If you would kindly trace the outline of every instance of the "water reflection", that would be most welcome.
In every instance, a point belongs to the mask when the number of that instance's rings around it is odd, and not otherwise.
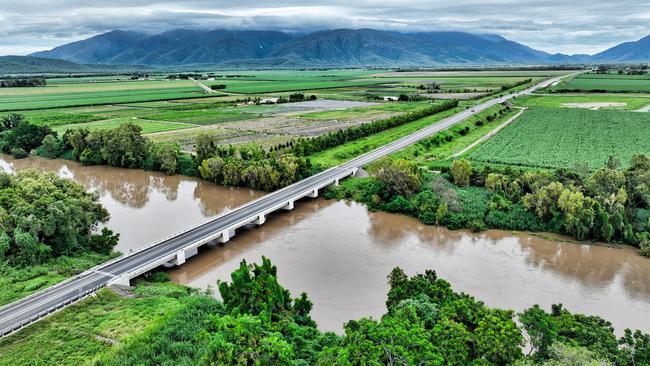
[[[199,179],[181,176],[169,176],[155,172],[147,172],[140,170],[114,168],[103,166],[83,166],[75,162],[34,158],[16,160],[4,154],[0,159],[0,169],[10,172],[32,168],[57,174],[74,180],[99,194],[101,203],[107,208],[111,215],[107,226],[120,234],[120,241],[116,249],[125,253],[155,242],[258,197],[262,194],[252,190],[218,186]]]
[[[456,290],[469,293],[493,306],[522,310],[536,303],[549,308],[552,303],[561,302],[574,311],[600,315],[613,322],[619,332],[626,327],[650,330],[650,260],[642,257],[632,248],[615,248],[547,240],[541,236],[500,231],[473,233],[423,225],[415,219],[399,215],[368,211],[364,206],[351,202],[317,200],[302,200],[294,210],[269,216],[266,224],[258,228],[239,230],[236,237],[224,246],[203,249],[200,254],[170,273],[174,281],[198,287],[215,286],[217,279],[226,280],[242,259],[259,262],[261,255],[269,256],[278,266],[280,280],[296,295],[305,290],[314,302],[313,315],[322,329],[339,331],[346,320],[368,316],[378,317],[385,312],[386,276],[394,266],[401,266],[409,275],[431,268],[450,281]],[[71,178],[99,193],[102,203],[111,213],[110,227],[122,234],[118,249],[127,252],[169,236],[259,196],[260,192],[218,186],[198,179],[132,170],[103,167],[84,167],[68,161],[33,159],[14,160],[9,157],[1,157],[0,168],[9,171],[36,168]]]

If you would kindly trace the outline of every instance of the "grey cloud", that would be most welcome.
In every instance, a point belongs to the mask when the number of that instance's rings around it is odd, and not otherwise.
[[[138,30],[152,33],[177,28],[275,29],[286,31],[305,32],[321,29],[366,27],[407,32],[439,30],[453,30],[500,34],[505,37],[548,52],[579,53],[595,53],[620,42],[638,39],[649,34],[650,9],[646,0],[596,1],[573,0],[467,0],[463,1],[417,0],[402,0],[395,2],[372,0],[353,1],[323,0],[315,4],[302,1],[290,0],[263,2],[256,0],[196,0],[174,1],[148,0],[4,0],[0,14],[0,53],[24,54],[40,49],[45,49],[114,29]]]

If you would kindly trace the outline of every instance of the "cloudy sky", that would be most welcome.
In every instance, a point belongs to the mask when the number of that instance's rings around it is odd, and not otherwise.
[[[369,28],[412,32],[430,30],[457,30],[499,34],[505,37],[548,52],[577,53],[596,53],[620,42],[638,39],[650,34],[650,7],[647,0],[455,0],[322,0],[318,1],[292,0],[177,0],[173,1],[153,0],[2,0],[0,7],[0,54],[27,54],[115,29],[156,32],[177,28],[273,29],[302,32],[320,29],[347,28]]]

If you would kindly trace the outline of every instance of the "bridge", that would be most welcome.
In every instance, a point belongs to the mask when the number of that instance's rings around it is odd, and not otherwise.
[[[525,90],[490,100],[474,107],[467,109],[388,144],[358,157],[252,201],[188,230],[88,270],[65,281],[0,308],[0,338],[5,336],[77,301],[95,292],[102,287],[113,284],[129,285],[131,279],[167,263],[181,265],[190,257],[196,254],[199,247],[206,244],[217,242],[226,243],[235,235],[237,230],[247,225],[263,225],[267,215],[276,211],[293,209],[296,201],[305,197],[317,197],[320,190],[354,174],[361,167],[448,128],[484,110],[514,97],[527,94],[558,81],[559,77],[546,80]]]

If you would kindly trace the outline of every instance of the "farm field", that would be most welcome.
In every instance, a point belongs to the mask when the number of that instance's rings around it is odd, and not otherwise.
[[[615,156],[625,166],[634,154],[650,154],[650,114],[629,112],[599,110],[595,111],[575,109],[537,107],[530,110],[498,134],[469,154],[469,159],[480,162],[544,168],[572,168],[577,163],[587,162],[592,169],[601,167],[609,156]]]
[[[194,125],[173,122],[132,119],[116,119],[114,120],[109,120],[63,125],[53,127],[53,130],[61,134],[68,130],[83,128],[86,128],[90,130],[107,130],[115,128],[122,124],[129,123],[134,124],[142,128],[142,133],[144,134],[185,129],[194,127]]]
[[[41,109],[109,104],[192,98],[199,98],[207,95],[200,92],[198,88],[191,86],[175,86],[163,87],[157,82],[151,82],[150,88],[138,87],[132,88],[131,82],[121,82],[119,88],[104,88],[102,84],[93,84],[98,88],[92,88],[84,86],[80,86],[76,89],[69,86],[59,89],[55,87],[35,88],[6,88],[0,91],[0,111],[8,111]],[[34,89],[36,92],[29,93],[16,89]]]
[[[590,109],[592,108],[605,109],[636,110],[642,108],[650,104],[650,95],[631,95],[609,94],[599,94],[586,95],[582,94],[572,94],[542,95],[544,96],[534,95],[517,99],[516,104],[520,106],[529,107],[571,108],[581,108]],[[612,104],[612,106],[607,106],[607,104]]]
[[[564,83],[561,83],[552,89],[556,91],[573,91],[596,92],[626,92],[643,93],[650,92],[650,79],[647,78],[647,75],[620,75],[606,74],[606,78],[598,74],[581,74]]]
[[[426,139],[404,149],[391,155],[396,158],[405,159],[415,161],[421,166],[425,166],[432,161],[443,160],[451,158],[453,154],[459,152],[511,118],[521,110],[514,108],[506,110],[504,114],[491,121],[487,121],[486,117],[499,111],[502,107],[498,106],[494,106],[476,116],[458,124],[442,134],[451,134],[455,138],[450,142],[444,143],[439,146],[430,143],[430,139]],[[459,131],[466,129],[467,127],[470,131],[465,134],[460,134]],[[479,120],[483,122],[482,124],[476,124]]]
[[[461,108],[455,108],[425,118],[366,137],[314,154],[310,155],[311,161],[324,167],[330,167],[339,164],[356,156],[382,146],[386,144],[416,131],[422,128],[452,115],[458,112]]]
[[[411,111],[436,99],[461,98],[465,89],[485,91],[489,90],[500,91],[502,86],[532,78],[536,80],[551,73],[537,72],[473,72],[412,74],[408,73],[387,73],[383,70],[269,71],[217,71],[208,73],[209,79],[200,81],[206,85],[225,84],[226,88],[215,94],[207,94],[190,80],[167,80],[168,74],[155,74],[144,80],[131,80],[130,76],[95,76],[52,78],[48,79],[48,86],[39,88],[3,88],[0,92],[0,117],[15,112],[21,113],[32,123],[49,126],[59,133],[78,128],[109,129],[130,122],[139,126],[156,141],[170,141],[179,143],[184,150],[192,150],[195,137],[202,133],[214,134],[221,144],[257,142],[266,146],[287,142],[293,138],[313,136]],[[417,86],[434,81],[440,85],[440,98],[435,93],[420,101],[404,102],[383,102],[383,96],[415,95],[424,94]],[[288,99],[293,93],[302,93],[306,96],[316,95],[317,100],[295,103],[257,105],[246,103],[252,100],[283,97]],[[460,105],[471,106],[478,100],[464,100]]]

